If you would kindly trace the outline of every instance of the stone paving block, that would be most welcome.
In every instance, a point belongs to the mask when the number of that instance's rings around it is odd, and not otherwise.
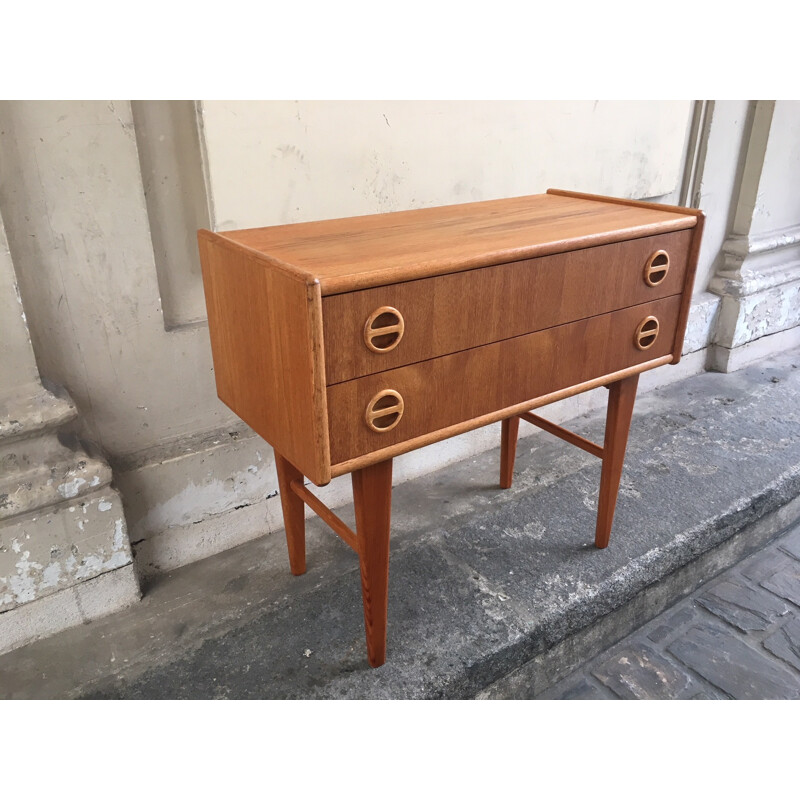
[[[733,632],[711,625],[701,624],[691,628],[667,648],[668,652],[707,681],[735,699],[794,699],[800,696],[800,681],[786,668],[750,647]]]
[[[692,695],[689,699],[694,700],[726,700],[730,699],[725,693],[711,686],[706,686],[706,687]],[[682,698],[673,698],[676,699],[684,699]]]
[[[800,528],[789,535],[783,538],[780,548],[797,560],[800,560]]]
[[[800,562],[788,562],[786,567],[765,580],[761,581],[760,585],[777,595],[788,600],[796,605],[800,606]]]
[[[766,649],[800,671],[800,618],[793,617],[777,631],[765,639],[763,644]]]
[[[764,630],[774,621],[788,613],[790,609],[785,602],[762,590],[748,586],[736,579],[726,579],[715,584],[697,598],[697,602],[709,611],[744,632]]]
[[[632,643],[592,670],[592,674],[622,699],[668,699],[677,697],[686,692],[691,683],[691,677],[643,643]]]
[[[604,700],[615,699],[612,695],[608,694],[585,678],[581,677],[578,681],[560,687],[560,692],[550,695],[546,693],[541,696],[541,699],[568,700]]]
[[[660,618],[661,622],[647,634],[647,638],[656,643],[661,643],[667,638],[676,633],[678,629],[695,619],[697,614],[692,604],[688,604],[681,605],[671,613],[667,612]]]
[[[770,577],[780,570],[785,568],[789,560],[787,556],[779,550],[773,548],[760,553],[755,557],[747,559],[745,563],[741,566],[741,574],[753,582],[758,583],[763,580]]]

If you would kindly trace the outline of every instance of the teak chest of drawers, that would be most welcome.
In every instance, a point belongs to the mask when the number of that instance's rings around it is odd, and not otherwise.
[[[218,396],[274,448],[292,573],[305,573],[304,503],[308,504],[359,554],[369,663],[376,667],[384,662],[386,645],[392,457],[502,419],[500,487],[510,487],[519,419],[527,420],[603,459],[595,541],[599,548],[608,545],[639,373],[680,359],[703,223],[701,211],[551,190],[541,195],[361,217],[198,235]],[[602,385],[610,389],[604,445],[596,445],[529,412],[535,407]],[[320,486],[345,473],[352,473],[356,521],[355,533],[304,486],[303,476]]]

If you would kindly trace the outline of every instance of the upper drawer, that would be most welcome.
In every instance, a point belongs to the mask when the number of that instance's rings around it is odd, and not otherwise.
[[[322,298],[326,372],[328,385],[612,311],[682,292],[692,228],[665,234],[343,294]]]

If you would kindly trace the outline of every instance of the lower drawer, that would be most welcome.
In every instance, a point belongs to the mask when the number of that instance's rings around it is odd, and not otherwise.
[[[681,295],[674,296],[441,357],[330,386],[327,390],[331,464],[336,464],[599,377],[672,353]]]

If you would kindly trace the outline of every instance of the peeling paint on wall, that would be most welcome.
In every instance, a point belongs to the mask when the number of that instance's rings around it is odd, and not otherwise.
[[[72,498],[78,495],[81,487],[86,484],[86,480],[79,477],[77,477],[69,481],[63,483],[58,486],[57,489],[60,495],[65,498]]]
[[[262,501],[273,488],[276,479],[272,473],[266,474],[255,465],[251,465],[227,478],[214,478],[210,472],[202,483],[190,482],[168,499],[151,505],[144,516],[136,525],[136,536],[162,531],[167,528],[194,523],[216,515]]]
[[[17,520],[0,529],[0,612],[37,599],[66,587],[133,563],[120,501],[116,495],[99,493],[84,498],[76,505],[56,507],[36,516]]]

